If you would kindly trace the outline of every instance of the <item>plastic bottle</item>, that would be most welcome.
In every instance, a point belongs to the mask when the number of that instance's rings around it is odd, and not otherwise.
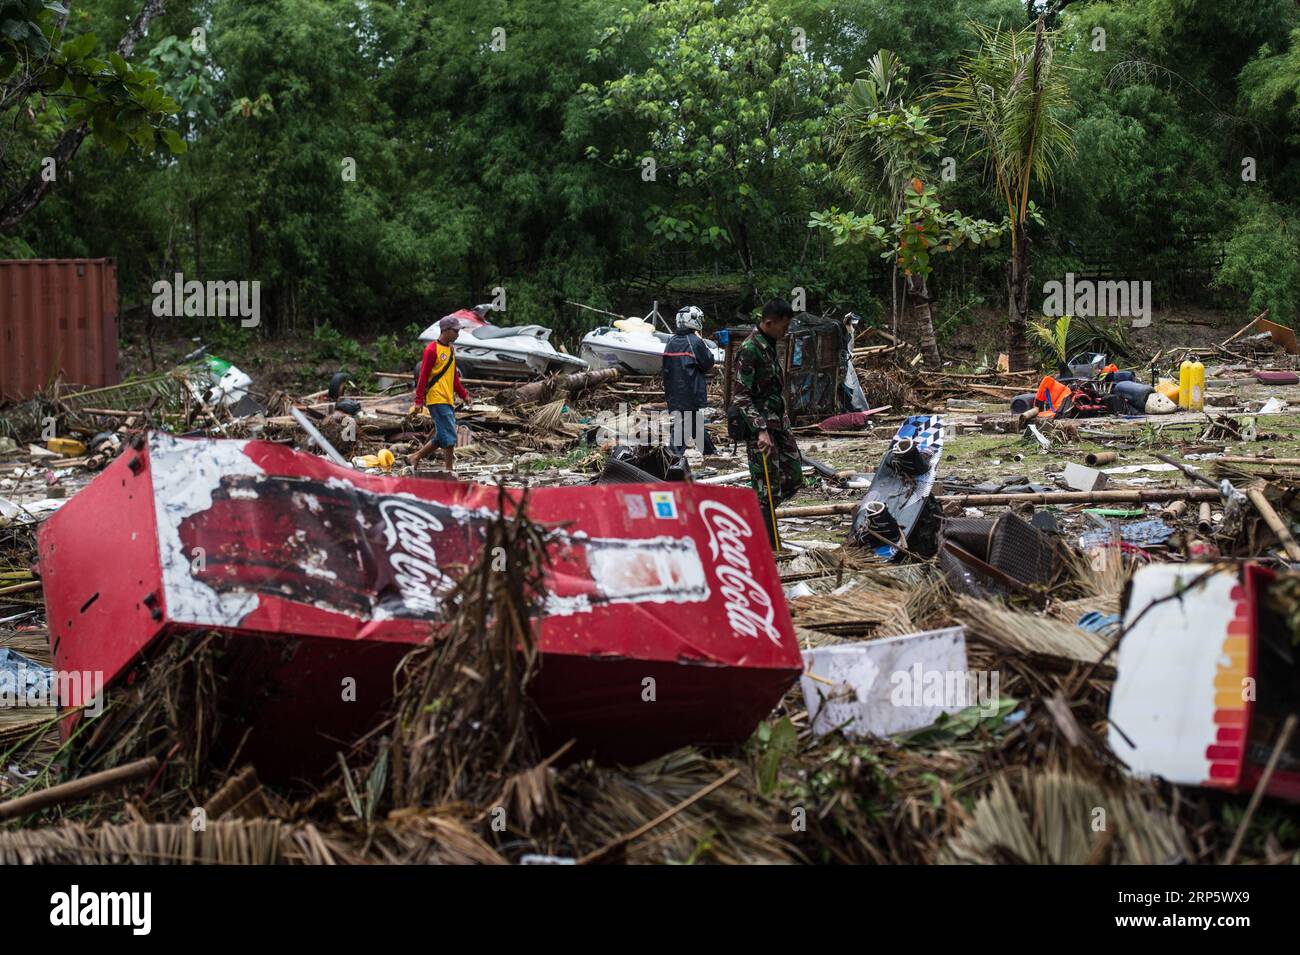
[[[1188,409],[1195,411],[1202,411],[1204,404],[1205,369],[1203,363],[1198,360],[1191,364],[1191,379]]]
[[[1184,359],[1179,368],[1179,392],[1178,403],[1180,407],[1185,409],[1189,407],[1190,403],[1191,377],[1192,361]]]

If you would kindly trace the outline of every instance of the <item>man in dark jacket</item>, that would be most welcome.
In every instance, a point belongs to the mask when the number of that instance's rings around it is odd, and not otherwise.
[[[704,425],[701,409],[707,405],[707,375],[715,363],[709,347],[698,334],[702,328],[703,313],[697,306],[688,306],[681,309],[676,315],[676,333],[666,345],[662,362],[662,373],[666,400],[672,421],[671,452],[682,456],[687,444],[707,454],[716,454],[716,448]]]
[[[772,300],[765,304],[758,328],[742,343],[735,355],[732,405],[729,413],[743,417],[751,480],[764,513],[765,527],[774,547],[778,544],[775,534],[774,508],[794,496],[803,485],[802,458],[793,434],[784,398],[784,378],[776,347],[777,341],[787,335],[793,316],[792,306],[781,300]]]

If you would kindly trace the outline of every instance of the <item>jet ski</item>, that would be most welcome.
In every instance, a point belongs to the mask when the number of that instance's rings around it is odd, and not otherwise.
[[[537,325],[514,326],[510,327],[493,325],[483,320],[477,310],[463,309],[450,314],[462,322],[455,344],[456,361],[461,370],[469,376],[489,378],[514,377],[524,378],[558,372],[572,373],[585,371],[588,365],[585,361],[557,350],[548,340],[553,330]],[[421,341],[432,341],[440,335],[436,320],[418,336]]]
[[[630,374],[659,376],[662,371],[663,352],[671,336],[655,329],[654,325],[638,317],[616,320],[609,326],[601,326],[588,333],[582,340],[579,352],[591,369],[616,368]],[[725,358],[724,351],[705,339],[716,362],[721,365]]]

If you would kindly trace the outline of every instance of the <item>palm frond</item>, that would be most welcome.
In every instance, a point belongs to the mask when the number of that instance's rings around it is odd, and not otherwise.
[[[1071,316],[1065,315],[1059,317],[1054,325],[1050,326],[1045,322],[1034,322],[1029,324],[1029,332],[1046,346],[1050,351],[1053,357],[1062,362],[1067,360],[1069,341],[1069,334],[1071,323]]]
[[[853,82],[846,99],[846,106],[832,139],[832,150],[838,157],[836,177],[845,188],[858,196],[867,211],[880,217],[892,217],[897,211],[903,184],[918,174],[919,154],[925,151],[925,142],[907,142],[882,133],[882,126],[901,113],[920,113],[918,105],[906,101],[907,68],[891,50],[881,48],[870,60],[863,76]]]
[[[955,74],[948,76],[930,96],[937,115],[948,115],[965,134],[969,160],[982,160],[1014,220],[1025,221],[1031,187],[1051,188],[1055,168],[1074,155],[1073,133],[1062,118],[1071,103],[1064,67],[1055,63],[1053,46],[1056,35],[1039,21],[1032,29],[998,28],[974,25],[979,44],[975,51],[963,57]]]

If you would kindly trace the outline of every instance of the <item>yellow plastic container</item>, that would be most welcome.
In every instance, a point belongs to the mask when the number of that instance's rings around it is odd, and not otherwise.
[[[1188,406],[1190,410],[1197,411],[1203,410],[1204,404],[1205,376],[1205,368],[1203,363],[1198,360],[1191,364],[1191,378],[1189,400]]]
[[[1180,398],[1180,391],[1179,384],[1171,379],[1167,378],[1162,378],[1157,383],[1156,387],[1157,391],[1172,401],[1177,404]]]
[[[87,448],[85,444],[75,439],[55,437],[48,440],[47,445],[48,450],[62,455],[66,457],[78,457],[86,454]]]
[[[1181,364],[1179,370],[1179,392],[1178,403],[1180,407],[1185,409],[1190,407],[1192,362],[1189,360],[1184,360]]]
[[[385,470],[391,469],[395,462],[395,457],[391,450],[382,447],[376,454],[364,455],[353,460],[366,468],[381,468]]]

